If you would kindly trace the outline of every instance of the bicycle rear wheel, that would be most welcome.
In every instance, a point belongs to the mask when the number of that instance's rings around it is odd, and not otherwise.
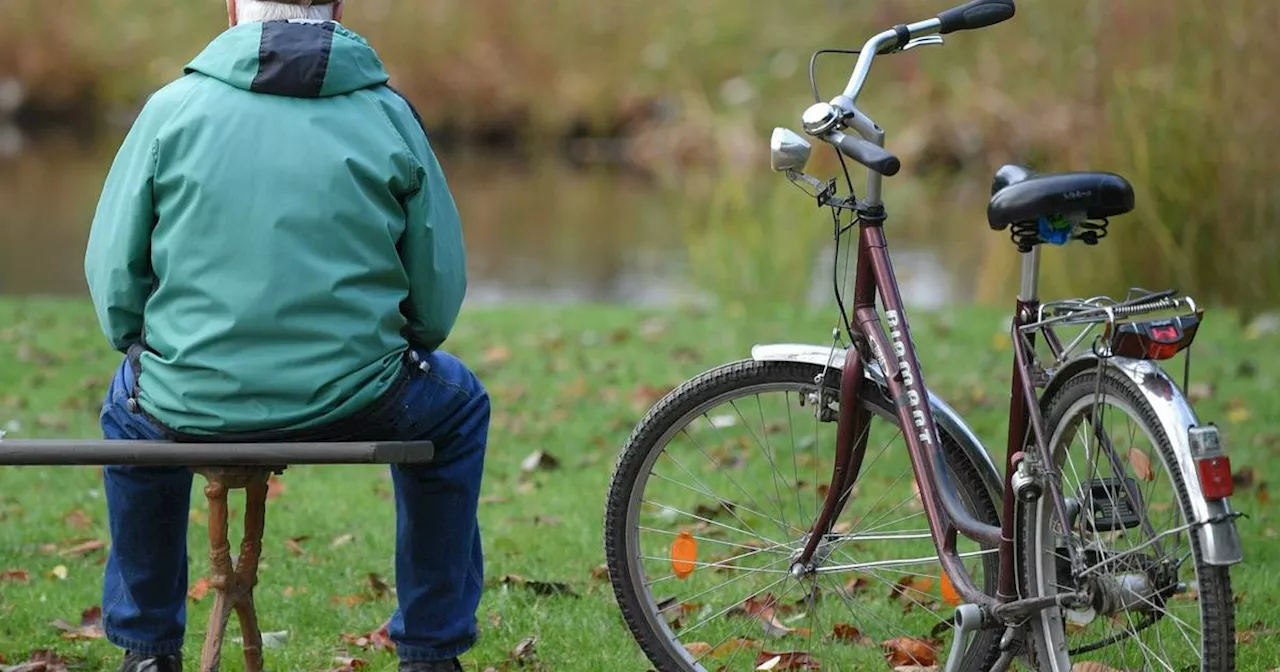
[[[832,534],[819,547],[819,571],[812,577],[795,578],[788,571],[821,508],[835,453],[836,416],[822,411],[838,406],[839,371],[831,370],[820,387],[821,367],[802,363],[742,361],[718,367],[689,381],[660,401],[637,426],[621,454],[609,491],[605,524],[606,555],[612,584],[625,621],[649,660],[661,671],[780,669],[884,669],[885,664],[929,666],[943,661],[951,643],[950,617],[958,597],[943,576],[927,526],[900,428],[882,389],[865,380],[860,398],[872,416],[863,468]],[[952,437],[942,434],[945,453],[965,506],[977,519],[997,525],[997,510],[978,473]],[[995,550],[961,538],[958,549],[978,586],[993,594],[998,566]],[[998,631],[984,631],[971,638],[963,669],[987,669],[998,654]]]
[[[1169,430],[1122,373],[1087,370],[1068,380],[1045,404],[1053,471],[1059,473],[1063,495],[1074,514],[1067,534],[1061,528],[1048,495],[1020,510],[1022,584],[1025,597],[1046,596],[1087,586],[1095,592],[1094,604],[1086,609],[1047,609],[1032,619],[1034,653],[1042,671],[1068,672],[1081,663],[1093,662],[1114,670],[1199,670],[1219,672],[1234,670],[1234,612],[1228,568],[1204,564],[1197,535],[1191,533],[1186,521],[1192,517],[1188,494],[1167,435]],[[1084,561],[1080,572],[1071,568],[1069,547]]]

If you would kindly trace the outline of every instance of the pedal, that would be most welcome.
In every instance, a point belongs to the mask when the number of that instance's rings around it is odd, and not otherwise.
[[[1144,509],[1141,499],[1141,495],[1135,479],[1109,477],[1090,480],[1082,490],[1081,499],[1084,509],[1091,518],[1091,527],[1098,531],[1117,531],[1134,528],[1141,524],[1141,513]],[[1131,489],[1138,498],[1137,502],[1132,502],[1128,496]]]

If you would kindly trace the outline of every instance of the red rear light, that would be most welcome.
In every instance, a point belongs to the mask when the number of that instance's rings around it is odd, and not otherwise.
[[[1205,458],[1197,460],[1197,467],[1202,488],[1206,499],[1213,500],[1229,497],[1233,494],[1233,481],[1229,457],[1221,457]]]
[[[1222,446],[1217,428],[1212,424],[1201,427],[1194,427],[1189,429],[1189,442],[1193,458],[1195,458],[1199,480],[1206,500],[1216,500],[1230,497],[1233,493],[1234,486],[1230,460]]]
[[[1155,360],[1164,360],[1172,357],[1193,343],[1200,321],[1200,313],[1165,319],[1121,324],[1112,334],[1110,340],[1111,350],[1115,355],[1132,359]]]

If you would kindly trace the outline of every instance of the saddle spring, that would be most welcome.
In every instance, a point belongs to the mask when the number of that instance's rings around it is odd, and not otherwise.
[[[1027,220],[1011,224],[1009,228],[1011,240],[1021,253],[1029,253],[1035,245],[1047,243],[1051,244],[1062,245],[1071,240],[1077,240],[1089,245],[1095,245],[1106,236],[1109,222],[1106,218],[1095,220],[1087,219],[1073,223],[1068,230],[1050,224],[1048,218],[1041,217],[1035,220]]]

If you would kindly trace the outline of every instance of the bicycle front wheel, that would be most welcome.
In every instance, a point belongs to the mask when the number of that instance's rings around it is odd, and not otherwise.
[[[1048,609],[1032,619],[1034,651],[1041,671],[1068,672],[1081,663],[1094,661],[1101,669],[1227,672],[1234,669],[1234,612],[1228,568],[1205,564],[1198,539],[1186,522],[1192,518],[1188,494],[1168,438],[1169,430],[1121,372],[1088,370],[1070,379],[1045,404],[1053,471],[1059,475],[1070,528],[1064,532],[1048,495],[1021,509],[1023,596],[1047,596],[1070,590],[1087,590],[1094,596],[1092,605],[1070,609]],[[1070,557],[1079,558],[1079,567],[1073,568]]]
[[[820,511],[834,460],[839,371],[802,363],[742,361],[715,368],[685,383],[658,403],[641,422],[624,447],[609,491],[605,524],[606,553],[612,585],[626,623],[650,661],[661,671],[787,669],[874,669],[941,664],[950,648],[952,607],[960,600],[939,566],[899,424],[882,389],[864,380],[860,401],[870,414],[864,463],[841,517],[816,553],[817,573],[797,578],[789,571]],[[940,436],[961,500],[975,518],[997,525],[997,510],[977,471],[951,436]],[[993,594],[998,567],[995,550],[961,538],[958,549],[977,586]],[[984,631],[971,638],[963,669],[988,669],[998,653],[998,631]]]

